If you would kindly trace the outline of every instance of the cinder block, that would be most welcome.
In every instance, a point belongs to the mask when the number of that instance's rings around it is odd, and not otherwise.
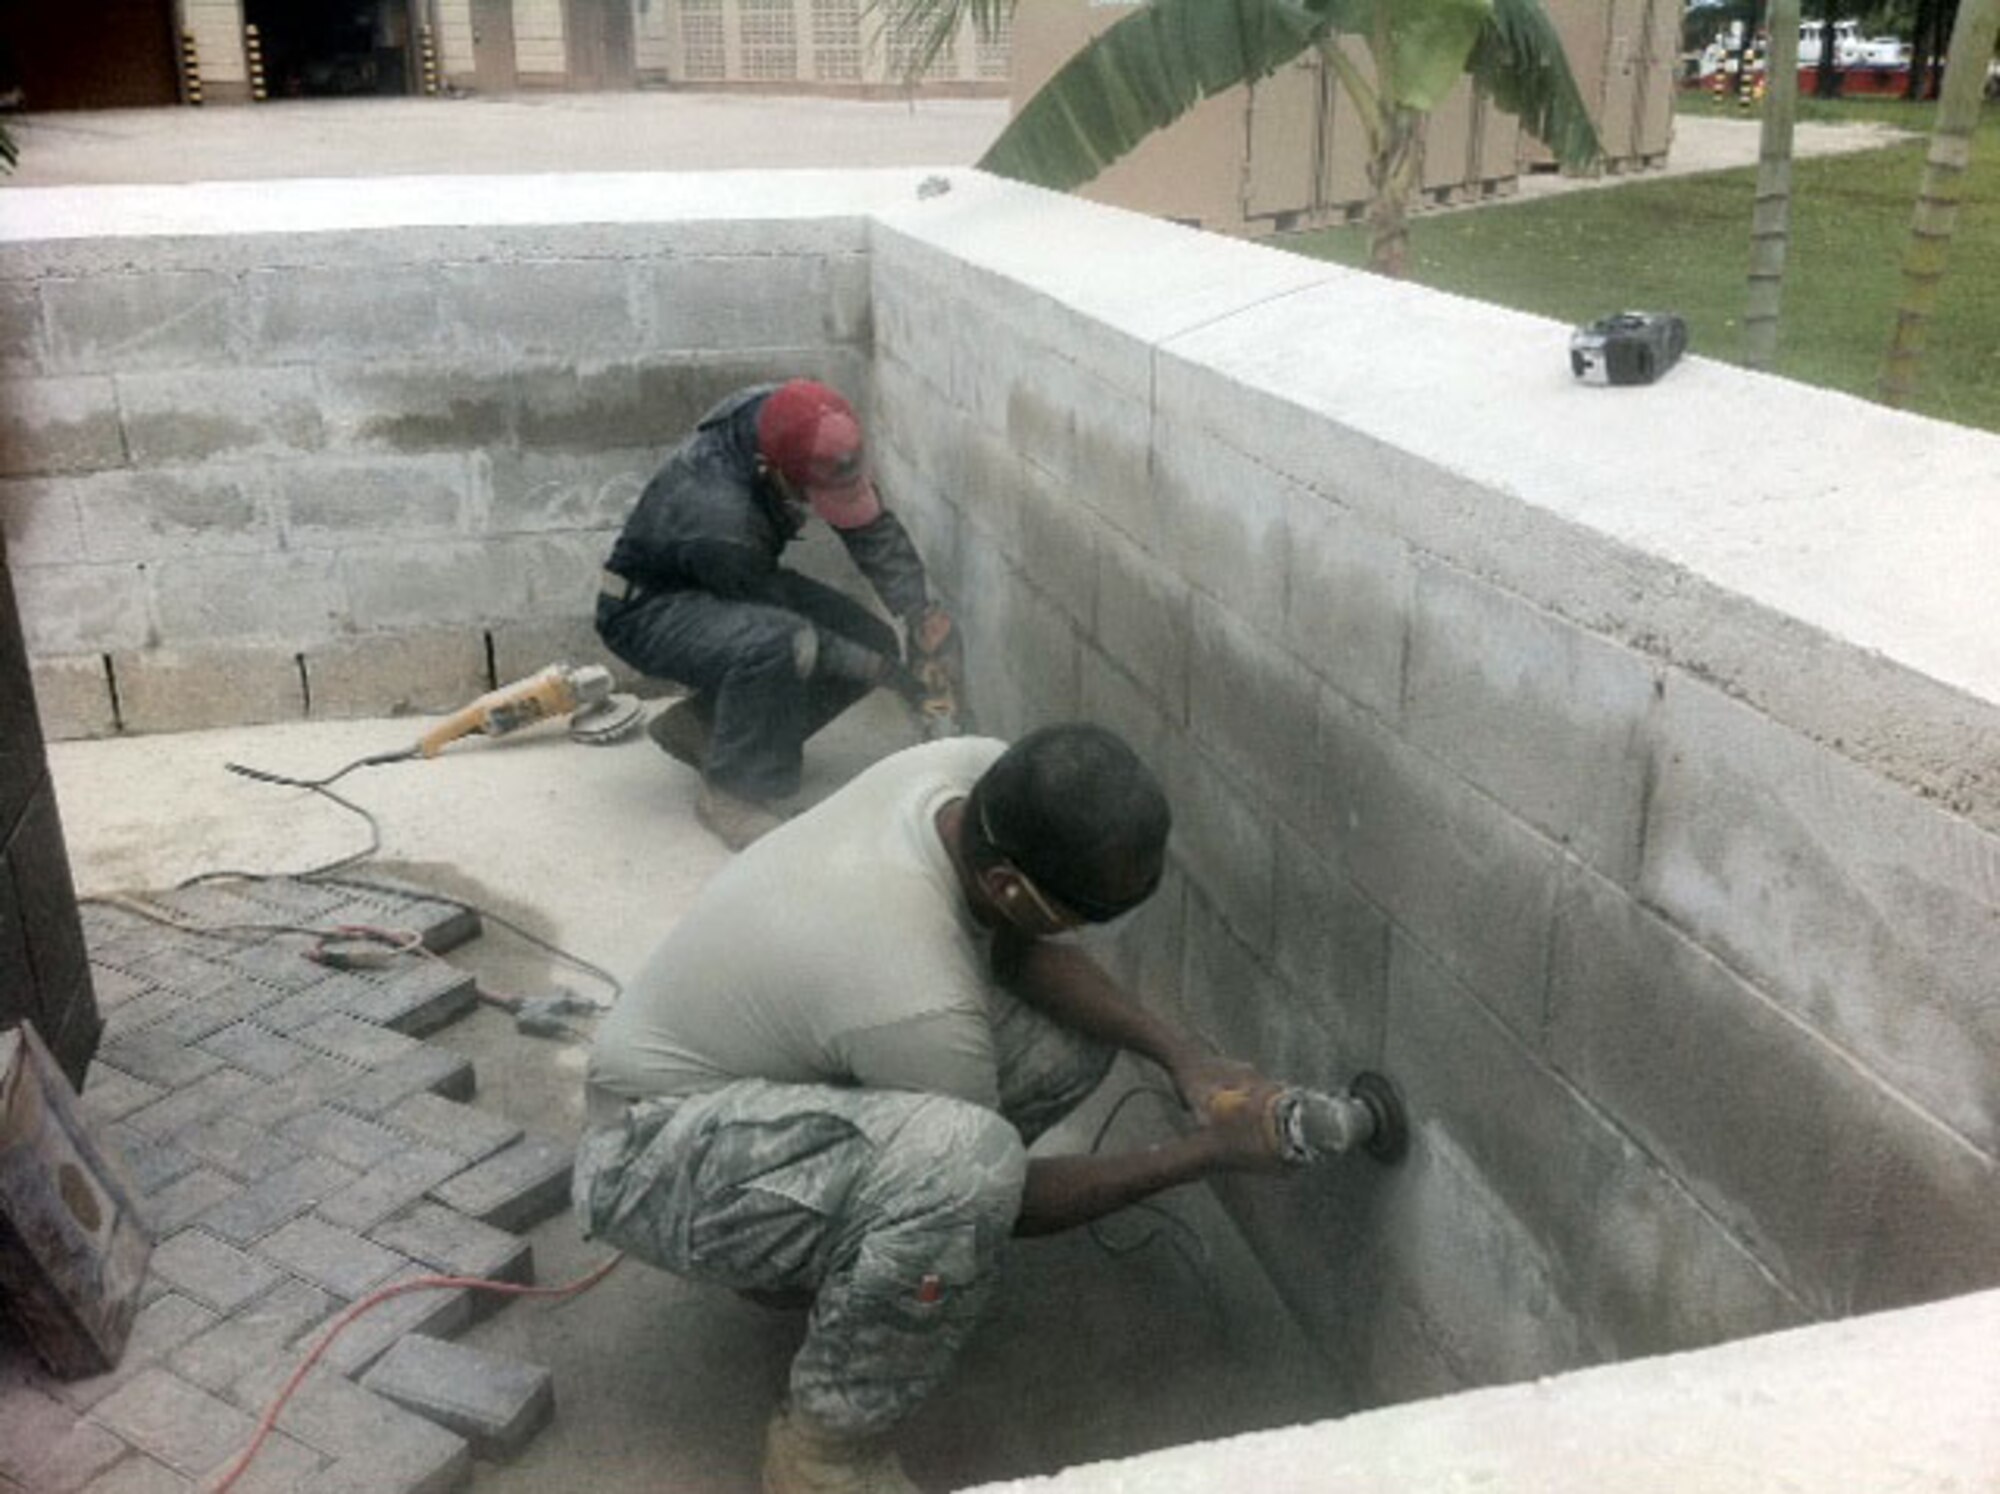
[[[294,672],[299,644],[332,635],[348,625],[348,602],[335,554],[310,551],[280,554],[171,557],[154,562],[149,569],[161,638],[168,647],[203,645],[203,654],[214,655],[238,643],[270,643],[269,653],[292,662]]]
[[[625,260],[453,263],[440,267],[441,305],[450,338],[457,349],[474,356],[507,359],[569,355],[588,360],[612,359],[638,352],[640,344],[638,308]]]
[[[1549,1265],[1549,1306],[1590,1325],[1598,1350],[1623,1356],[1666,1352],[1790,1325],[1809,1316],[1798,1300],[1662,1167],[1534,1055],[1468,988],[1400,936],[1392,944],[1390,1011],[1385,1067],[1402,1089],[1412,1125],[1413,1151],[1405,1169],[1407,1235],[1384,1243],[1387,1250],[1413,1247],[1427,1214],[1467,1195],[1483,1199],[1487,1224],[1468,1238],[1525,1236]],[[1507,1297],[1511,1288],[1494,1274],[1500,1255],[1456,1250],[1450,1256],[1457,1282],[1487,1303]],[[1450,1141],[1450,1168],[1440,1176],[1427,1161],[1440,1139]],[[1462,1321],[1492,1335],[1506,1334],[1505,1314]],[[1576,1212],[1579,1198],[1591,1201],[1586,1218]]]
[[[410,1265],[407,1259],[312,1214],[295,1219],[259,1242],[255,1252],[264,1259],[344,1300],[356,1300]]]
[[[93,1416],[122,1438],[190,1478],[206,1474],[237,1453],[255,1431],[255,1422],[240,1410],[160,1367],[146,1369],[94,1408]]]
[[[444,1494],[462,1487],[471,1475],[470,1453],[464,1439],[373,1394],[336,1373],[315,1368],[279,1415],[278,1426],[297,1440],[334,1459],[334,1464],[311,1485],[314,1494]],[[279,1377],[273,1373],[265,1390],[266,1397],[277,1393]]]
[[[554,1415],[553,1375],[545,1368],[419,1334],[403,1337],[362,1379],[365,1387],[412,1412],[432,1420],[467,1439],[476,1458],[502,1462],[516,1456]]]
[[[360,631],[482,624],[491,619],[520,615],[530,609],[530,579],[519,556],[508,547],[482,543],[435,541],[408,544],[391,550],[375,547],[348,549],[339,558],[340,578],[351,605],[351,624]]]
[[[1266,634],[1252,629],[1224,607],[1199,594],[1193,599],[1190,650],[1189,728],[1194,742],[1245,788],[1248,799],[1298,821],[1319,822],[1323,813],[1311,801],[1325,786],[1313,770],[1311,750],[1316,740],[1325,687]]]
[[[426,1092],[409,1097],[382,1114],[381,1123],[401,1131],[423,1146],[455,1155],[468,1162],[480,1161],[521,1138],[522,1128],[505,1119]]]
[[[42,372],[58,371],[44,366],[47,344],[43,329],[43,315],[36,285],[11,280],[0,284],[0,377],[29,377]]]
[[[320,1202],[352,1185],[359,1175],[358,1169],[322,1156],[309,1156],[266,1176],[203,1211],[198,1219],[203,1229],[239,1246],[249,1247],[317,1206]]]
[[[301,365],[184,369],[154,373],[120,373],[114,376],[131,463],[141,468],[225,458],[289,458],[321,449],[324,439],[311,370]]]
[[[110,470],[125,465],[126,455],[112,380],[101,376],[0,380],[0,476],[30,475]]]
[[[254,467],[213,464],[178,468],[150,466],[142,470],[105,473],[74,480],[75,501],[83,523],[88,559],[99,562],[151,562],[165,556],[226,555],[268,556],[282,547],[278,523],[264,474]]]
[[[186,649],[114,652],[111,662],[124,730],[135,732],[178,731],[303,719],[305,699],[295,658],[286,650],[206,646]]]
[[[1192,592],[1186,583],[1128,540],[1107,536],[1098,548],[1097,605],[1094,642],[1128,676],[1139,684],[1177,723],[1185,721],[1188,698]]]
[[[212,364],[230,356],[232,280],[217,273],[148,272],[119,274],[96,274],[42,281],[39,290],[46,317],[50,369],[67,373],[103,373]]]
[[[1218,916],[1210,903],[1195,892],[1187,901],[1182,1003],[1196,1027],[1227,1054],[1253,1063],[1261,1072],[1295,1083],[1328,1089],[1358,1066],[1359,1055],[1344,1051],[1338,1039]]]
[[[1409,546],[1402,540],[1359,519],[1318,492],[1296,487],[1289,496],[1286,520],[1290,536],[1283,637],[1286,646],[1311,671],[1350,698],[1390,722],[1399,719],[1405,653],[1413,604],[1414,575]]]
[[[511,369],[461,368],[434,364],[321,363],[315,370],[330,444],[335,449],[477,452],[511,445],[515,399]]]
[[[24,568],[11,574],[25,643],[32,659],[69,655],[101,655],[108,651],[146,646],[153,634],[149,574],[141,567],[129,564],[85,564]]]
[[[516,369],[512,385],[520,450],[545,455],[557,452],[598,453],[634,452],[633,466],[642,483],[656,469],[664,453],[731,386],[703,381],[699,401],[679,400],[662,409],[648,397],[662,376],[646,364],[630,362],[593,362],[580,366],[571,360],[532,364]],[[679,408],[686,408],[684,419],[674,416]],[[761,374],[743,379],[744,383],[756,382]]]
[[[502,451],[492,454],[487,479],[490,488],[478,530],[491,534],[589,530],[603,535],[606,553],[615,532],[631,512],[658,463],[652,448],[605,451]]]
[[[598,637],[590,613],[593,603],[583,598],[577,617],[525,619],[495,623],[486,631],[491,643],[495,673],[503,682],[523,678],[555,662],[598,665],[611,671],[617,690],[651,697],[678,688],[642,675],[611,654]]]
[[[1442,565],[1418,566],[1402,725],[1411,743],[1444,761],[1518,815],[1616,881],[1629,884],[1637,870],[1652,758],[1648,721],[1656,694],[1656,664]]]
[[[163,1240],[154,1250],[150,1269],[184,1295],[227,1316],[277,1283],[280,1274],[269,1266],[199,1228],[183,1230]]]
[[[1823,1316],[1890,1306],[1976,1289],[1980,1267],[2000,1246],[2000,1168],[1939,1131],[1899,1094],[1857,1068],[1851,1057],[1803,1030],[1779,1005],[1603,880],[1580,873],[1565,903],[1553,975],[1553,1056],[1564,1071]]]
[[[430,1197],[468,1216],[499,1229],[521,1232],[567,1208],[574,1148],[551,1138],[530,1135],[474,1167],[458,1173],[430,1190]]]
[[[1385,733],[1366,717],[1329,698],[1312,760],[1324,789],[1300,798],[1287,822],[1316,845],[1338,849],[1347,878],[1395,923],[1409,932],[1531,1041],[1541,1031],[1553,910],[1563,862],[1559,848],[1495,805],[1489,797]]]
[[[1163,423],[1158,426],[1152,469],[1155,503],[1148,528],[1134,535],[1182,578],[1220,602],[1269,639],[1283,636],[1286,582],[1291,560],[1289,518],[1304,490],[1221,440],[1194,429]]]
[[[327,1220],[352,1230],[364,1233],[404,1209],[465,1168],[465,1159],[437,1147],[411,1146],[380,1161],[345,1188],[320,1202],[317,1212]]]
[[[475,628],[399,631],[338,638],[309,644],[302,651],[310,713],[315,720],[441,713],[458,707],[488,690],[484,636]]]
[[[376,456],[331,455],[288,463],[273,475],[273,486],[284,514],[286,542],[289,549],[338,548],[357,543],[381,543],[385,536],[414,539],[448,538],[467,532],[475,486],[475,458],[467,452]]]
[[[88,559],[77,496],[93,479],[60,477],[0,480],[0,538],[4,538],[7,565],[17,570],[40,565],[78,563]]]
[[[761,348],[789,351],[803,343],[864,341],[869,325],[867,266],[863,256],[753,253],[694,257],[672,256],[647,267],[642,286],[646,349],[656,352],[740,351]]]
[[[1019,527],[1018,565],[1047,602],[1061,609],[1081,631],[1088,633],[1097,624],[1098,546],[1129,543],[1106,527],[1068,487],[1043,480],[1029,480],[1020,485],[1016,510]]]
[[[30,669],[38,721],[45,740],[62,741],[106,737],[116,733],[118,726],[107,667],[102,656],[93,654],[31,661]]]
[[[1281,826],[1277,836],[1278,861],[1275,885],[1275,935],[1270,953],[1273,964],[1301,1004],[1333,1035],[1342,1050],[1363,1066],[1380,1068],[1385,1040],[1389,921],[1339,871],[1339,862]]]
[[[247,330],[246,355],[254,361],[307,366],[389,361],[406,366],[414,358],[442,352],[445,347],[436,272],[426,265],[373,264],[364,266],[287,266],[253,270],[244,277]]]
[[[1275,807],[1252,800],[1200,753],[1185,747],[1159,768],[1175,813],[1175,837],[1183,870],[1191,885],[1201,890],[1231,928],[1254,948],[1267,950],[1273,938],[1276,861],[1273,837],[1280,815]]]
[[[1700,683],[1677,673],[1669,678],[1661,725],[1659,778],[1650,813],[1640,894],[1786,1009],[1991,1156],[2000,1149],[2000,1027],[1993,1022],[1993,971],[2000,968],[2000,839]]]

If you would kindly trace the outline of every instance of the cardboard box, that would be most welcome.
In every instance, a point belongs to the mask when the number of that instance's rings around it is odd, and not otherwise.
[[[0,1297],[52,1374],[69,1379],[106,1372],[116,1366],[128,1338],[153,1243],[135,1208],[133,1191],[117,1165],[92,1138],[72,1088],[30,1023],[0,1033]]]

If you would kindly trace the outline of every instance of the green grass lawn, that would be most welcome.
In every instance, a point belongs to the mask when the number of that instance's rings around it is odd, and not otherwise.
[[[1755,173],[1752,168],[1675,178],[1413,219],[1411,279],[1422,284],[1578,324],[1621,309],[1672,310],[1688,319],[1692,351],[1739,363]],[[1797,162],[1776,373],[1873,398],[1901,287],[1900,267],[1927,144],[1917,141],[1889,148]],[[1977,137],[1945,283],[1932,321],[1914,409],[1960,423],[2000,430],[2000,110],[1989,109]],[[1366,229],[1354,226],[1276,239],[1292,251],[1358,266],[1367,260]],[[1887,101],[1811,104],[1815,119],[1891,119],[1928,129],[1933,109]]]

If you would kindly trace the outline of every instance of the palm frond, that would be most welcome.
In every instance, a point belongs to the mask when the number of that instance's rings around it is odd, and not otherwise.
[[[1482,32],[1465,69],[1502,108],[1520,117],[1524,128],[1549,147],[1563,166],[1573,169],[1587,168],[1602,158],[1601,142],[1567,63],[1559,35],[1538,0],[1494,0],[1492,19]]]
[[[1266,76],[1307,49],[1330,25],[1328,0],[1153,0],[1141,9],[1110,26],[1054,74],[1020,110],[977,164],[999,175],[1065,191],[1088,181],[1150,134],[1181,117],[1200,100]]]

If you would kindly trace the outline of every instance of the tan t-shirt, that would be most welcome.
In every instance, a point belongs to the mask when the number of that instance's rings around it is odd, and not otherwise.
[[[754,843],[715,877],[640,971],[600,1028],[588,1067],[594,1121],[627,1100],[703,1093],[742,1077],[945,1093],[998,1109],[998,1075],[988,1016],[990,937],[973,920],[934,821],[940,807],[965,793],[1005,747],[995,739],[957,738],[907,749],[872,766],[820,805]]]

